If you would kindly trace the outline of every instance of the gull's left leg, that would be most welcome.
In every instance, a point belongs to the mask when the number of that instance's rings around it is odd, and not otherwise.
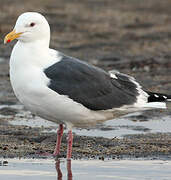
[[[58,130],[57,129],[57,134],[56,147],[55,147],[53,155],[56,156],[58,156],[60,152],[61,141],[63,133],[63,124],[60,124]]]
[[[67,152],[67,158],[68,160],[71,159],[72,153],[72,145],[73,139],[72,130],[69,130],[68,133],[68,139]]]

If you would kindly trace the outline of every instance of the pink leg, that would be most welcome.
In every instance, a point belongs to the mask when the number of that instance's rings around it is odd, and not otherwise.
[[[71,159],[72,153],[72,145],[73,139],[72,130],[69,130],[68,135],[68,139],[67,152],[67,159]]]
[[[55,147],[53,155],[56,156],[58,156],[60,152],[61,141],[63,133],[63,124],[60,124],[58,130],[57,129],[57,134],[56,147]]]

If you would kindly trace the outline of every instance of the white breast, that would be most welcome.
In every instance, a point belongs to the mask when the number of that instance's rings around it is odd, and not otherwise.
[[[17,43],[13,50],[10,60],[10,78],[13,89],[17,97],[26,107],[28,109],[34,113],[48,120],[53,121],[59,123],[64,122],[68,124],[75,124],[88,123],[88,121],[93,122],[100,120],[104,120],[106,117],[100,113],[98,113],[89,110],[80,104],[74,101],[66,96],[60,95],[52,90],[48,88],[47,83],[48,85],[49,79],[44,75],[43,69],[59,61],[61,57],[57,56],[57,52],[52,50],[48,49],[48,52],[44,50],[41,55],[33,51],[29,52],[29,48],[21,47],[21,44]]]

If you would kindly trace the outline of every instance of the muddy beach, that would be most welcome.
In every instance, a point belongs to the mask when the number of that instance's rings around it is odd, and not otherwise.
[[[3,45],[3,36],[12,29],[18,15],[26,11],[37,11],[46,16],[50,24],[52,33],[51,40],[51,47],[69,55],[74,56],[106,70],[116,69],[135,77],[143,86],[147,90],[171,94],[171,2],[168,0],[163,1],[155,0],[150,0],[146,3],[135,0],[124,0],[120,1],[106,0],[84,0],[80,1],[54,0],[45,1],[41,0],[35,1],[32,0],[28,1],[14,0],[12,1],[0,0],[0,86],[0,157],[38,157],[45,152],[52,153],[55,145],[57,125],[45,123],[39,118],[33,116],[19,104],[12,91],[9,79],[9,68],[8,63],[11,50],[15,42],[8,45]],[[166,110],[155,110],[144,112],[119,119],[110,124],[100,125],[93,129],[81,130],[75,130],[73,149],[73,159],[86,158],[105,159],[109,158],[113,159],[136,158],[161,159],[170,159],[171,155],[171,130],[166,126],[170,127],[171,115],[171,109]],[[62,143],[62,151],[61,156],[65,158],[66,150],[66,136],[65,134]],[[38,121],[39,125],[29,125],[33,121]],[[102,139],[101,134],[107,134]],[[97,134],[93,133],[97,130]]]

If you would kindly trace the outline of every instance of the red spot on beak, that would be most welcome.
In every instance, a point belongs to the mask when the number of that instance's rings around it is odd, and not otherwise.
[[[10,38],[8,41],[7,39],[7,43],[10,43],[11,42]]]

